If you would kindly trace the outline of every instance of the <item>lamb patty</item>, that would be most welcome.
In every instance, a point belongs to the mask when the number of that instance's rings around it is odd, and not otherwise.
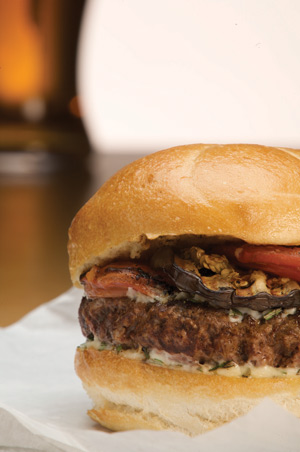
[[[286,316],[280,314],[268,320],[256,320],[249,315],[245,315],[240,323],[231,321],[227,311],[197,304],[188,301],[160,303],[159,302],[147,303],[139,302],[124,297],[120,298],[99,298],[93,299],[83,298],[79,311],[79,319],[83,334],[87,337],[96,336],[100,341],[130,349],[137,349],[141,347],[167,352],[172,355],[180,354],[192,362],[209,363],[231,361],[239,365],[250,363],[255,366],[292,367],[300,367],[300,316],[299,309],[295,314]]]

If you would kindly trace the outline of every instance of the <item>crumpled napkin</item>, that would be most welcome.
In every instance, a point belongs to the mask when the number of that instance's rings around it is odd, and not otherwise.
[[[92,406],[74,371],[73,363],[76,346],[84,341],[78,324],[77,313],[83,291],[73,288],[56,299],[39,307],[12,326],[0,329],[0,450],[33,451],[54,452],[58,451],[75,452],[79,451],[132,452],[137,451],[141,452],[186,451],[196,452],[205,448],[206,452],[214,451],[222,448],[222,452],[246,451],[283,452],[300,450],[300,420],[271,401],[266,399],[248,414],[226,425],[195,438],[190,438],[180,433],[169,432],[136,431],[111,433],[95,424],[85,413]]]

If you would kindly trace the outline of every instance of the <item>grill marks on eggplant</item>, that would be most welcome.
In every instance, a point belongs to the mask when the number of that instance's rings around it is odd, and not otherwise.
[[[254,366],[293,367],[300,367],[300,312],[287,317],[279,315],[267,321],[254,319],[247,314],[240,323],[230,322],[228,313],[222,310],[189,302],[147,303],[140,303],[124,298],[105,299],[99,298],[92,300],[83,297],[79,312],[79,318],[83,334],[87,337],[92,334],[101,341],[125,348],[136,349],[143,347],[167,352],[172,355],[181,354],[188,358],[191,362],[208,363],[232,361],[239,365],[251,362]]]
[[[185,270],[176,264],[174,263],[164,269],[169,278],[171,278],[177,288],[188,293],[195,293],[201,295],[212,307],[227,309],[234,307],[246,307],[258,311],[262,311],[279,307],[284,308],[300,307],[300,290],[293,290],[286,295],[282,296],[275,296],[265,292],[260,292],[256,294],[243,297],[237,295],[236,290],[232,288],[225,287],[218,290],[211,290],[202,281],[201,277],[192,272]]]
[[[176,256],[172,249],[165,247],[157,252],[152,258],[153,265],[159,270],[163,270],[165,274],[179,290],[192,294],[199,295],[212,306],[217,308],[228,309],[236,307],[245,307],[259,311],[264,311],[267,309],[300,307],[300,287],[298,283],[287,278],[273,277],[261,271],[252,270],[248,273],[243,270],[233,267],[225,256],[214,254],[209,254],[200,248],[194,247],[180,251],[181,257]]]

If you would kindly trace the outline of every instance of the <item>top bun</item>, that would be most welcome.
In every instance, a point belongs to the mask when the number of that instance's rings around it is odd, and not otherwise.
[[[103,265],[113,259],[139,256],[143,250],[163,239],[171,240],[180,236],[202,235],[209,237],[235,238],[254,244],[300,245],[300,151],[290,149],[241,144],[221,145],[194,144],[172,148],[149,155],[130,164],[119,171],[99,189],[95,195],[84,205],[74,218],[69,231],[69,240],[70,272],[74,284],[78,285],[81,274],[95,264]]]

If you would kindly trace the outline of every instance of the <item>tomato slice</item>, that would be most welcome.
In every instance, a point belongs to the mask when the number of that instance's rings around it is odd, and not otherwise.
[[[248,268],[261,270],[279,276],[289,278],[296,281],[300,281],[300,247],[293,247],[269,245],[262,246],[258,245],[250,245],[246,244],[241,246],[227,245],[221,246],[221,252],[227,256],[229,260],[233,261],[241,266]]]
[[[100,297],[104,298],[127,297],[128,287],[144,295],[155,298],[163,297],[168,287],[164,279],[149,267],[145,265],[129,262],[117,262],[101,268],[97,266],[92,267],[80,280],[84,286],[86,294],[91,298]]]

